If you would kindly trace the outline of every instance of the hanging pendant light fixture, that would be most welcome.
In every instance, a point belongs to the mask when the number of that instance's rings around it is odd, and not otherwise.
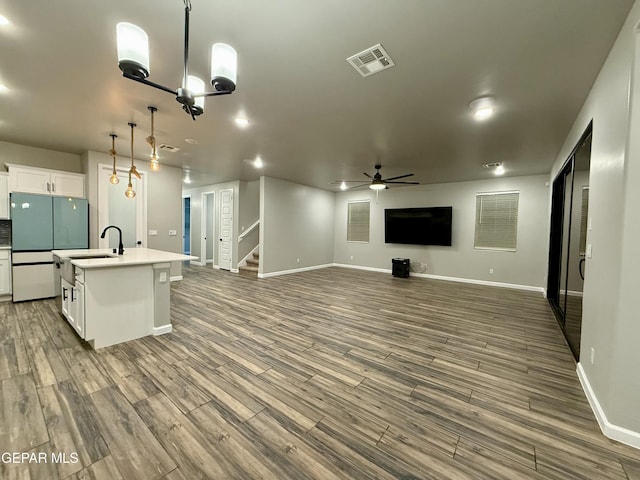
[[[146,138],[147,144],[148,142],[151,148],[150,161],[150,167],[152,171],[157,171],[159,168],[159,164],[156,145],[156,140],[154,134],[154,114],[157,110],[157,108],[153,106],[148,106],[148,108],[151,113],[151,135]]]
[[[132,174],[134,174],[139,178],[141,178],[135,167],[134,162],[134,129],[137,124],[129,122],[128,124],[131,128],[131,167],[128,174],[128,184],[127,188],[125,192],[125,196],[132,199],[137,195],[132,185]]]
[[[112,146],[109,152],[110,156],[111,155],[113,160],[113,164],[112,173],[109,179],[111,184],[119,184],[119,179],[117,175],[116,168],[116,160],[117,154],[115,148],[115,138],[117,138],[116,134],[112,133],[110,136],[112,140]]]
[[[188,70],[189,30],[189,16],[191,9],[191,0],[183,0],[185,6],[183,79],[181,87],[174,90],[146,79],[150,74],[148,36],[141,28],[130,23],[122,22],[117,24],[117,41],[118,63],[124,77],[164,91],[173,94],[186,112],[195,120],[195,117],[203,113],[204,107],[204,97],[230,94],[236,89],[237,69],[237,52],[231,47],[223,43],[217,43],[212,46],[211,53],[211,81],[214,91],[209,93],[204,90],[204,82],[196,77],[190,76]]]

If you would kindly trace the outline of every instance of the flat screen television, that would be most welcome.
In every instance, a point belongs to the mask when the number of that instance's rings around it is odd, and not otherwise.
[[[385,209],[385,243],[406,244],[451,246],[452,238],[452,206],[446,207],[405,208],[401,209]]]

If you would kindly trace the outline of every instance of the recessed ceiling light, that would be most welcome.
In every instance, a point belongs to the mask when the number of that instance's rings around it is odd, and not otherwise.
[[[254,167],[257,168],[261,168],[265,165],[259,156],[257,156],[253,163]]]
[[[494,112],[495,108],[495,98],[491,96],[483,96],[485,97],[480,97],[472,101],[469,106],[473,112],[474,118],[480,121],[485,120],[492,116]]]
[[[3,93],[8,92],[9,89],[5,85],[0,83],[0,93]]]
[[[504,166],[500,165],[496,167],[494,171],[494,175],[499,176],[504,174],[505,172]]]
[[[348,187],[347,186],[345,181],[342,181],[340,185],[340,189],[344,191],[345,189],[346,191]]]
[[[10,22],[7,18],[2,15],[0,15],[0,26],[5,26],[10,24]]]
[[[235,120],[236,125],[242,128],[245,128],[249,126],[249,122],[247,118],[243,117],[236,117]]]
[[[199,143],[198,140],[190,138],[186,138],[185,141],[186,143],[191,144],[197,144]]]

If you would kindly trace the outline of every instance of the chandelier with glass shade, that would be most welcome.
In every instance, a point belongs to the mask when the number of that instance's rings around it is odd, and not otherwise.
[[[204,112],[204,97],[230,94],[235,90],[237,73],[237,52],[230,46],[223,43],[214,43],[211,49],[211,81],[214,91],[205,91],[205,82],[199,78],[189,74],[188,66],[189,38],[189,17],[191,9],[191,0],[184,0],[185,9],[183,77],[181,86],[176,89],[172,89],[148,80],[150,74],[149,49],[148,37],[143,29],[131,23],[123,22],[117,24],[117,47],[119,67],[125,77],[175,95],[176,99],[193,119]]]

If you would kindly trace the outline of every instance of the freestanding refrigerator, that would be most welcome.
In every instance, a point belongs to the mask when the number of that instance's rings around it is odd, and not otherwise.
[[[46,298],[56,296],[59,289],[58,280],[54,266],[51,250],[64,249],[79,249],[88,248],[88,204],[87,199],[18,193],[11,193],[12,242],[13,253],[12,262],[13,290],[13,301],[19,301]]]

